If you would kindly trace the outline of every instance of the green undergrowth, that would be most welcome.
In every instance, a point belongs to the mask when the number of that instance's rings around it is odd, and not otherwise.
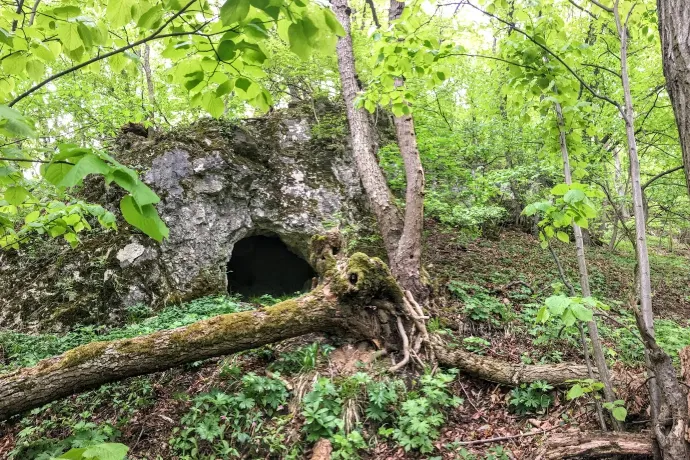
[[[220,458],[270,458],[293,459],[304,458],[315,442],[322,438],[330,440],[333,447],[332,459],[357,459],[375,444],[388,443],[395,448],[399,447],[415,456],[439,452],[437,441],[450,411],[464,402],[455,395],[452,387],[456,374],[455,370],[424,373],[416,379],[402,379],[388,374],[374,375],[359,371],[352,376],[327,377],[312,373],[296,375],[291,381],[277,372],[260,373],[246,370],[246,363],[233,357],[211,365],[216,371],[200,393],[184,391],[173,394],[171,399],[162,402],[156,393],[164,385],[173,385],[171,372],[158,377],[146,376],[106,385],[70,400],[57,401],[30,412],[16,422],[18,431],[13,449],[7,454],[10,460],[26,459],[49,460],[70,449],[109,443],[125,443],[136,453],[137,433],[146,428],[129,428],[146,417],[156,417],[157,408],[167,407],[163,414],[174,426],[156,434],[156,453],[140,452],[135,458],[177,458],[183,460],[210,460]],[[309,382],[303,391],[295,390],[298,381]],[[327,361],[321,353],[317,358],[321,366]]]
[[[502,340],[503,331],[508,331],[529,345],[521,350],[521,361],[525,364],[542,364],[553,363],[582,358],[576,354],[581,347],[578,327],[565,324],[561,318],[552,318],[546,322],[538,321],[538,315],[549,294],[563,291],[562,283],[554,283],[544,290],[535,294],[521,284],[508,292],[489,288],[493,283],[483,285],[451,279],[446,286],[449,297],[459,303],[457,314],[474,326],[462,337],[442,325],[448,321],[443,318],[433,318],[429,324],[430,331],[443,333],[450,341],[450,346],[458,346],[477,354],[486,354],[491,347],[489,339],[499,331],[496,340]],[[640,339],[633,313],[614,300],[609,300],[612,306],[607,310],[598,310],[596,318],[608,358],[611,363],[619,361],[631,366],[642,365],[644,358],[644,348]],[[684,347],[690,345],[690,322],[659,317],[655,322],[656,339],[661,347],[669,354],[678,366],[678,351]],[[563,350],[570,351],[573,356],[564,356]]]
[[[203,319],[219,315],[247,310],[248,306],[239,302],[236,297],[222,296],[211,296],[194,300],[184,304],[169,306],[156,313],[144,306],[138,305],[128,309],[129,324],[119,327],[95,326],[78,326],[68,332],[60,334],[27,334],[8,331],[0,331],[0,371],[33,365],[42,359],[60,354],[75,347],[93,342],[129,338],[149,334],[160,330],[171,329],[187,325]]]

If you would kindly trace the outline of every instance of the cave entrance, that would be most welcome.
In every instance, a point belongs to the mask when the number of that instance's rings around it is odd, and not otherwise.
[[[312,279],[316,274],[310,265],[303,259],[289,250],[287,246],[277,237],[261,236],[250,236],[239,241],[235,244],[230,260],[227,265],[228,292],[248,297],[260,296],[266,294],[276,297],[310,290]]]

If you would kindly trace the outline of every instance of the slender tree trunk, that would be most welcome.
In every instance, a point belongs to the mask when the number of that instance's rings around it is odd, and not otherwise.
[[[661,43],[663,68],[666,79],[666,85],[672,104],[679,133],[687,188],[690,194],[690,38],[690,3],[686,0],[657,0],[657,10]]]
[[[339,38],[336,49],[343,96],[352,140],[353,154],[360,178],[378,222],[379,227],[390,262],[394,262],[403,228],[403,221],[400,213],[394,202],[385,178],[378,163],[374,150],[375,143],[372,129],[365,108],[355,108],[355,100],[360,89],[357,82],[355,62],[351,33],[350,15],[351,11],[347,0],[332,0],[332,7],[336,17],[340,22],[346,32],[346,36]]]
[[[646,226],[643,193],[640,177],[640,168],[634,129],[634,114],[627,61],[628,38],[627,33],[627,22],[622,22],[619,9],[619,0],[614,0],[613,13],[621,45],[620,55],[621,67],[621,77],[624,93],[624,108],[621,112],[624,118],[629,157],[636,236],[636,253],[638,266],[640,310],[638,317],[638,326],[645,345],[648,364],[653,373],[653,378],[648,380],[652,418],[652,428],[663,460],[688,460],[688,449],[684,438],[688,422],[688,407],[685,395],[678,381],[670,358],[656,343],[654,333],[650,265],[649,261],[646,234]]]
[[[149,137],[152,135],[155,124],[155,92],[150,60],[150,46],[145,43],[142,53],[142,66],[143,68],[147,86],[147,93],[150,107],[149,118],[151,125],[149,128]]]
[[[604,397],[607,402],[612,402],[616,400],[604,354],[603,349],[596,322],[593,320],[587,323],[588,332],[592,346],[594,361],[599,373],[599,376],[604,386]],[[591,295],[585,251],[582,230],[579,225],[573,222],[573,230],[575,239],[576,251],[582,293],[584,297],[590,297]],[[562,110],[560,103],[556,102],[555,107],[559,132],[559,140],[562,156],[565,180],[565,184],[572,185],[572,179],[564,120]],[[624,428],[616,419],[611,416],[610,419],[615,431],[620,431]]]
[[[424,192],[425,182],[424,173],[417,144],[413,118],[412,114],[398,116],[394,116],[398,144],[404,164],[406,175],[406,199],[403,232],[401,236],[392,270],[404,289],[410,290],[416,298],[424,301],[428,295],[428,290],[422,280],[421,269],[421,251],[423,224]],[[390,0],[389,21],[394,21],[402,15],[406,3],[395,0]],[[402,78],[396,78],[395,83],[396,87],[402,87],[406,84]]]
[[[346,36],[338,39],[337,51],[342,90],[352,137],[354,156],[363,185],[372,205],[373,210],[377,218],[389,259],[391,270],[403,289],[411,291],[414,297],[421,301],[426,299],[428,292],[421,275],[421,244],[423,220],[424,176],[417,146],[412,116],[394,117],[398,141],[405,166],[407,185],[405,213],[403,219],[393,201],[392,196],[375,155],[373,131],[365,109],[355,107],[355,99],[360,89],[357,84],[355,61],[351,38],[350,10],[347,0],[332,0],[333,11],[346,32]]]

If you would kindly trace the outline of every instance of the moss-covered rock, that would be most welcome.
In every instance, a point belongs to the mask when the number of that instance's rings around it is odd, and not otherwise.
[[[82,236],[82,244],[75,249],[54,240],[37,241],[14,252],[5,253],[0,261],[0,327],[54,329],[75,324],[116,322],[124,319],[126,307],[141,303],[157,308],[167,303],[227,291],[226,265],[236,242],[250,235],[278,236],[293,252],[310,261],[310,238],[330,227],[358,222],[366,214],[363,195],[343,129],[344,116],[332,107],[320,105],[316,108],[296,107],[239,123],[205,120],[149,138],[141,137],[132,132],[124,133],[116,142],[111,152],[120,162],[138,170],[143,178],[162,198],[157,208],[170,229],[170,238],[160,245],[121,222],[118,232],[95,232]],[[82,198],[101,203],[118,214],[118,204],[123,192],[114,186],[106,187],[101,178],[88,178],[80,192]]]

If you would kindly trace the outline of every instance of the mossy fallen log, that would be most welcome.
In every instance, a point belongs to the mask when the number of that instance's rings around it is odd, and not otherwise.
[[[402,294],[385,263],[360,253],[347,258],[335,258],[332,246],[323,242],[312,261],[322,275],[320,283],[313,291],[298,298],[282,302],[274,306],[251,311],[222,315],[179,328],[128,339],[92,343],[75,348],[59,356],[43,360],[35,366],[0,375],[0,420],[64,397],[125,378],[156,372],[204,359],[226,355],[314,332],[326,332],[359,339],[375,339],[391,350],[400,350],[401,339],[394,325],[405,314],[403,310],[397,312],[386,306],[401,304]],[[538,365],[532,366],[509,363],[446,347],[437,335],[430,339],[440,364],[460,369],[480,378],[508,385],[541,380],[559,384],[568,380],[588,377],[585,366],[576,364]],[[410,325],[414,318],[404,318]]]

